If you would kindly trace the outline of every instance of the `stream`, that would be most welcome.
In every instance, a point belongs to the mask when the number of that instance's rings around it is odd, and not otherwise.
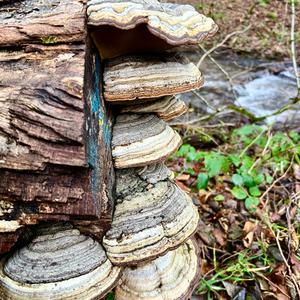
[[[290,62],[269,61],[225,52],[213,56],[217,64],[208,57],[204,60],[200,67],[205,79],[205,85],[198,91],[181,94],[184,101],[190,105],[190,113],[175,122],[191,122],[214,112],[219,109],[220,111],[214,119],[222,120],[224,122],[237,123],[242,121],[244,117],[240,114],[231,110],[226,106],[234,104],[237,107],[241,107],[257,117],[270,115],[287,104],[292,103],[292,99],[296,97],[297,93],[297,87],[292,65]],[[274,116],[271,116],[263,120],[262,123],[274,126],[276,128],[299,128],[300,120],[300,112],[299,114],[300,102],[289,110]],[[191,62],[197,63],[202,54],[193,52],[186,53]],[[218,64],[231,78],[231,84],[224,72],[219,69]]]

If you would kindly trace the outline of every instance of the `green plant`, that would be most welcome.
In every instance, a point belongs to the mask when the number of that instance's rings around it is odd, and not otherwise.
[[[208,294],[208,299],[212,299],[212,294],[216,294],[225,289],[221,286],[223,282],[228,281],[235,283],[245,282],[254,280],[254,274],[259,271],[263,269],[268,269],[268,266],[260,267],[256,266],[255,262],[261,255],[252,255],[249,250],[243,250],[235,255],[235,259],[232,259],[226,263],[226,269],[222,266],[218,265],[217,260],[214,260],[215,264],[215,270],[213,276],[205,276],[201,278],[197,291],[198,294]],[[270,261],[266,260],[267,264]]]
[[[105,300],[114,300],[115,296],[114,292],[110,292],[105,298]]]
[[[265,7],[269,4],[270,0],[260,0],[258,1],[259,5],[260,5],[264,7]]]
[[[299,163],[300,147],[300,134],[294,131],[286,132],[272,132],[271,129],[264,126],[252,125],[246,125],[232,131],[230,136],[229,143],[230,146],[223,150],[220,146],[218,150],[204,151],[199,151],[194,147],[186,143],[177,151],[176,156],[185,159],[185,167],[184,172],[196,177],[196,181],[195,186],[197,190],[208,189],[211,180],[219,180],[221,176],[225,176],[231,182],[230,186],[230,190],[233,197],[238,200],[243,200],[246,208],[250,211],[254,211],[260,203],[260,198],[263,189],[272,184],[276,176],[282,175],[294,159]],[[194,167],[196,162],[198,165],[196,170]]]

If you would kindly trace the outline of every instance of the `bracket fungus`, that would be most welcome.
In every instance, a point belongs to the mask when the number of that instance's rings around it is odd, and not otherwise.
[[[198,13],[192,5],[182,5],[171,3],[161,3],[156,0],[132,0],[128,1],[114,0],[89,0],[87,10],[88,18],[88,24],[91,28],[92,35],[103,58],[109,58],[130,53],[157,52],[170,49],[176,46],[187,45],[194,45],[209,37],[213,36],[217,32],[218,27],[212,19]]]
[[[121,112],[145,113],[156,113],[158,117],[165,121],[169,121],[175,118],[180,116],[186,112],[188,108],[184,101],[183,101],[177,96],[165,96],[165,97],[149,102],[133,105],[124,106],[121,110]]]
[[[119,114],[116,119],[116,123],[113,128],[112,147],[112,154],[116,168],[125,168],[143,166],[162,161],[168,156],[177,150],[181,143],[181,139],[178,133],[163,121],[153,114],[137,115],[139,114]]]
[[[158,170],[162,174],[160,182],[155,169],[161,168],[159,164],[153,170],[154,176],[152,179],[148,171],[146,175],[147,179],[143,179],[143,170],[139,169],[133,169],[119,170],[116,175],[117,195],[117,199],[115,211],[111,229],[105,235],[103,241],[103,245],[107,251],[107,255],[113,264],[120,265],[131,265],[136,264],[153,259],[163,254],[167,251],[175,248],[179,246],[193,234],[196,230],[199,218],[198,212],[191,199],[173,182],[169,179],[165,177],[167,174]],[[152,184],[148,183],[158,181]]]
[[[192,63],[184,57],[180,55],[145,55],[141,56],[124,56],[109,60],[106,62],[104,70],[104,97],[106,101],[117,103],[126,103],[129,101],[140,99],[152,99],[168,95],[172,95],[188,91],[199,88],[203,85],[203,78],[198,68]]]
[[[188,240],[187,242],[175,250],[171,251],[160,257],[146,264],[142,264],[137,267],[128,267],[124,270],[121,282],[117,287],[115,296],[116,300],[126,300],[130,299],[143,300],[187,300],[191,295],[200,278],[200,271],[198,250],[198,246],[194,240]]]
[[[50,299],[54,300],[73,299],[84,300],[100,299],[116,285],[119,279],[120,273],[120,267],[113,267],[111,263],[106,256],[105,252],[100,244],[89,237],[80,234],[79,230],[63,228],[59,229],[55,228],[38,236],[23,248],[18,250],[6,259],[2,259],[0,267],[0,298],[8,300],[25,300],[29,299],[36,300]]]

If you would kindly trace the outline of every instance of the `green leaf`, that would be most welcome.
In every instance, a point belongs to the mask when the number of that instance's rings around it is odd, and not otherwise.
[[[189,153],[190,152],[196,152],[196,149],[190,145],[188,144],[183,144],[180,148],[176,153],[176,156],[179,157],[186,157]]]
[[[265,179],[264,174],[259,174],[254,177],[254,182],[258,185],[259,185],[264,182]]]
[[[252,158],[246,155],[246,156],[243,157],[242,162],[243,165],[245,169],[249,170],[252,166],[254,162]]]
[[[196,154],[195,160],[198,161],[199,161],[205,157],[207,153],[202,151],[197,151]]]
[[[246,173],[243,173],[242,175],[244,183],[245,186],[249,188],[256,185],[254,180],[252,176]]]
[[[114,292],[112,292],[108,294],[105,298],[105,300],[114,300],[115,297]]]
[[[293,130],[289,132],[289,135],[292,140],[296,143],[300,141],[300,134],[297,132]]]
[[[248,196],[246,191],[242,187],[236,186],[231,190],[231,192],[236,199],[242,200],[246,198],[248,197],[246,196]]]
[[[214,197],[215,202],[216,201],[224,201],[225,199],[224,195],[220,194]]]
[[[258,186],[252,186],[254,187],[250,187],[249,190],[250,195],[254,197],[257,197],[261,195],[261,191],[260,191]]]
[[[232,154],[228,156],[229,160],[232,162],[235,167],[238,167],[240,165],[241,161],[240,157],[238,155]]]
[[[242,186],[244,182],[243,179],[243,177],[242,176],[238,174],[234,174],[232,177],[232,181],[234,184],[234,185],[238,186]]]
[[[249,210],[255,210],[257,206],[258,206],[260,202],[258,198],[256,197],[248,197],[245,201],[245,207]]]
[[[273,182],[273,177],[269,175],[266,175],[266,181],[268,184],[272,184]]]
[[[186,160],[189,162],[191,162],[195,160],[196,160],[197,156],[197,153],[195,148],[193,147],[191,147],[189,152],[188,152],[186,156]]]
[[[235,130],[234,133],[237,135],[243,136],[245,135],[249,135],[253,133],[254,133],[257,128],[257,126],[255,125],[245,125],[240,128]]]
[[[223,155],[219,153],[212,152],[207,155],[206,156],[204,161],[206,169],[210,178],[218,175],[222,172],[224,173],[228,172],[229,168],[229,162],[227,158]]]
[[[206,189],[208,185],[208,179],[209,179],[207,174],[205,173],[199,173],[197,177],[196,186],[198,190],[202,189]]]
[[[190,174],[191,175],[195,175],[195,170],[194,172],[193,168],[189,167],[186,171],[186,173]]]

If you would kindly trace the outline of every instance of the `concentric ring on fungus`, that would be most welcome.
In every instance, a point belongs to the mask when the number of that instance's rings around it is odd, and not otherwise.
[[[147,178],[143,179],[143,175],[141,169],[117,170],[117,199],[114,216],[111,229],[106,234],[103,240],[103,245],[107,251],[107,255],[114,265],[135,265],[150,260],[178,247],[194,233],[198,225],[199,215],[196,207],[186,193],[185,193],[173,182],[163,175],[159,181],[156,172],[152,168],[154,175],[153,181],[148,171]]]
[[[142,115],[136,114],[122,114],[117,116],[115,124],[113,128],[112,147],[112,154],[115,167],[118,169],[143,166],[164,161],[168,156],[176,151],[181,144],[181,139],[178,133],[163,121],[153,114],[146,114]]]
[[[194,289],[199,282],[200,276],[199,252],[197,243],[193,240],[189,240],[175,250],[167,252],[166,254],[148,263],[132,268],[128,267],[124,269],[120,285],[116,288],[115,299],[118,300],[126,300],[130,299],[143,300],[184,300],[189,299]]]
[[[120,268],[113,266],[106,256],[105,252],[100,244],[91,238],[80,234],[79,230],[73,229],[68,229],[56,230],[54,232],[40,235],[23,248],[18,250],[5,260],[1,260],[0,273],[0,293],[1,299],[12,300],[41,300],[45,299],[58,300],[91,300],[100,299],[117,284],[120,274]]]
[[[156,0],[132,0],[128,1],[114,0],[89,0],[87,6],[88,22],[94,39],[102,57],[109,58],[130,53],[156,52],[171,49],[177,46],[183,46],[196,45],[202,41],[214,35],[217,31],[218,27],[211,18],[205,16],[197,12],[193,6],[170,3],[161,3]]]

